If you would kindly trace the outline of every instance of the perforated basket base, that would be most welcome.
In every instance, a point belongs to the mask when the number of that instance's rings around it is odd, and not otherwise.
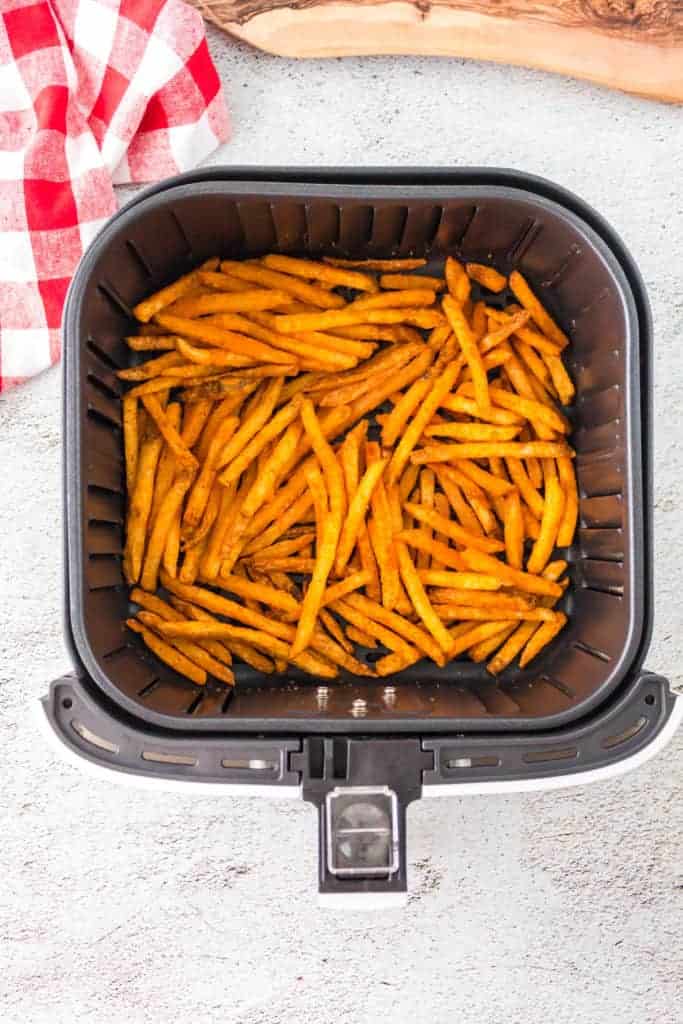
[[[76,663],[102,693],[137,719],[172,729],[272,733],[410,733],[549,729],[585,714],[639,668],[649,637],[650,599],[648,450],[649,318],[640,278],[619,241],[591,210],[554,186],[508,172],[305,172],[270,175],[215,169],[159,187],[115,216],[87,253],[72,284],[65,316],[65,376],[68,622]],[[210,256],[250,257],[268,251],[359,257],[421,255],[437,261],[449,253],[522,271],[572,336],[567,362],[577,387],[573,439],[581,498],[578,540],[568,555],[573,568],[569,626],[527,671],[509,670],[496,686],[483,667],[459,660],[441,672],[425,662],[393,679],[367,683],[344,678],[319,692],[316,682],[295,673],[269,680],[240,665],[234,694],[215,685],[200,691],[152,658],[123,627],[129,603],[120,568],[125,500],[118,382],[113,371],[130,360],[122,337],[131,330],[130,309],[142,296]],[[357,697],[365,701],[362,717],[353,710]]]

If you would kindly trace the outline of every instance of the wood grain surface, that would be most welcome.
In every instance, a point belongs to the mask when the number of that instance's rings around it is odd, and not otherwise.
[[[326,57],[349,55],[407,54],[463,57],[528,66],[587,79],[619,89],[673,102],[683,102],[683,0],[557,0],[553,3],[536,0],[192,0],[209,20],[257,47],[273,53],[293,57]]]

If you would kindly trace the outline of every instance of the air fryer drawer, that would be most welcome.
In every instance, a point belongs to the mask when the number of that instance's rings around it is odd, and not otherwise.
[[[504,172],[457,172],[415,173],[412,180],[376,171],[339,183],[302,171],[298,180],[235,180],[228,169],[176,180],[134,201],[108,223],[84,257],[70,291],[65,315],[66,489],[68,589],[68,622],[76,661],[95,687],[139,720],[169,729],[272,733],[404,733],[547,730],[586,714],[639,669],[650,629],[650,588],[647,405],[650,336],[647,308],[637,273],[608,227],[574,198],[546,184]],[[360,257],[420,255],[436,262],[451,252],[467,260],[493,261],[504,270],[520,268],[571,336],[566,362],[577,386],[573,439],[580,492],[580,530],[568,557],[572,566],[569,625],[528,670],[510,669],[495,684],[482,666],[456,661],[442,671],[429,663],[380,683],[343,679],[322,689],[296,672],[271,680],[244,666],[232,697],[211,687],[198,697],[196,689],[150,656],[124,628],[129,602],[121,571],[125,497],[118,380],[112,371],[129,363],[129,352],[121,338],[131,330],[131,307],[145,295],[210,256],[249,257],[268,251]]]

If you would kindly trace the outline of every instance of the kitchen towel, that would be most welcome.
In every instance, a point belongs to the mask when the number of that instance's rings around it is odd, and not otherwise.
[[[229,127],[221,86],[209,54],[201,15],[179,0],[0,0],[0,393],[56,363],[60,355],[60,319],[68,285],[83,250],[117,207],[113,184],[150,182],[193,167],[228,137]]]

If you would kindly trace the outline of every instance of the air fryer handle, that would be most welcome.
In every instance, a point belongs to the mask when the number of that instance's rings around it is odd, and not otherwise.
[[[406,854],[406,810],[409,803],[420,798],[423,771],[433,767],[433,753],[422,750],[418,739],[385,739],[313,738],[306,740],[297,765],[302,774],[304,799],[317,806],[319,815],[319,889],[322,903],[333,906],[372,908],[400,905],[406,901],[407,887]]]

